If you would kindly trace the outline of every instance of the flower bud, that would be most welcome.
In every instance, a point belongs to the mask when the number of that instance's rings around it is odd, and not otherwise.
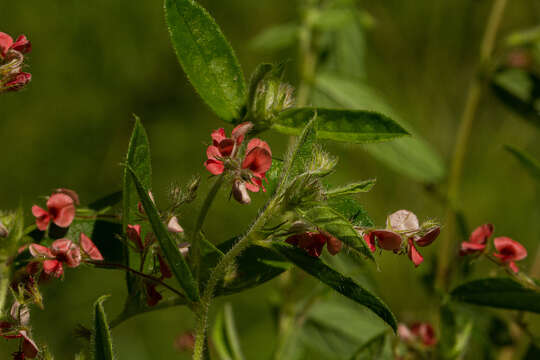
[[[180,252],[184,257],[187,256],[188,252],[191,245],[189,242],[185,242],[178,245],[178,247]]]
[[[20,324],[24,326],[28,325],[30,318],[30,311],[27,305],[22,305],[17,301],[15,300],[11,307],[10,312],[11,317],[15,320]]]
[[[291,226],[289,230],[289,233],[295,234],[308,232],[309,231],[311,230],[311,225],[301,220],[297,220],[299,221],[295,221]]]
[[[168,231],[172,233],[180,233],[184,232],[184,230],[181,225],[180,225],[176,216],[174,216],[169,220],[168,225]]]
[[[237,179],[234,183],[233,185],[232,192],[233,196],[239,203],[244,204],[249,204],[251,201],[250,197],[247,190],[245,182]]]
[[[9,236],[9,232],[8,229],[4,226],[2,222],[0,220],[0,238],[7,238]]]

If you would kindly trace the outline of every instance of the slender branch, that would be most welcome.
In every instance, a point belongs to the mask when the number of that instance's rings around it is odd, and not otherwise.
[[[219,175],[206,197],[204,201],[198,216],[195,227],[194,233],[197,234],[201,230],[209,210],[220,188],[224,181],[225,177],[223,175]]]
[[[299,67],[300,81],[297,93],[297,106],[304,106],[308,103],[316,71],[317,63],[317,57],[313,50],[313,28],[310,19],[310,10],[316,6],[312,4],[309,4],[304,12],[302,20],[302,25],[299,36],[299,58],[300,56]]]
[[[455,237],[455,227],[456,223],[455,214],[455,210],[458,206],[459,195],[464,161],[473,122],[476,115],[484,83],[482,78],[477,74],[472,81],[469,88],[463,114],[460,123],[453,156],[449,180],[448,197],[449,204],[447,208],[446,215],[447,224],[445,234],[442,240],[438,259],[439,263],[437,275],[437,283],[440,288],[446,290],[448,286],[448,269],[451,256],[452,246],[452,242]],[[504,14],[504,10],[508,0],[495,0],[492,8],[481,45],[480,52],[480,65],[482,70],[491,57],[494,47],[497,33]]]
[[[153,276],[145,274],[141,272],[124,265],[120,264],[113,263],[109,263],[98,261],[86,260],[85,263],[91,264],[97,267],[108,268],[112,268],[124,270],[151,281],[163,286],[183,299],[186,299],[183,293],[172,287],[161,280]]]
[[[196,311],[197,323],[195,331],[195,345],[193,355],[193,360],[203,360],[206,333],[208,321],[208,314],[215,290],[220,281],[227,272],[229,267],[233,265],[236,258],[251,244],[250,239],[253,232],[265,223],[269,213],[273,210],[273,199],[268,202],[266,207],[259,215],[241,239],[222,257],[220,261],[212,271]]]
[[[10,267],[5,265],[6,264],[2,264],[0,272],[0,316],[3,315],[8,292],[9,285],[10,279]]]

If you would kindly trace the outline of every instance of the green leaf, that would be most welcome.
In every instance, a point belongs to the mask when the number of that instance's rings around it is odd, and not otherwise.
[[[96,302],[94,306],[94,331],[92,339],[94,354],[94,360],[111,360],[116,359],[113,352],[112,341],[109,326],[103,306],[103,303],[109,296],[101,296]]]
[[[540,313],[540,292],[525,287],[513,280],[506,278],[491,278],[472,281],[461,285],[451,291],[451,297],[455,300],[477,305],[508,309],[527,311],[536,313]]]
[[[491,87],[495,94],[506,105],[511,109],[519,114],[526,120],[540,128],[540,78],[535,74],[521,69],[511,68],[500,68],[493,76],[491,80]]]
[[[317,126],[316,130],[318,138],[353,143],[363,143],[387,141],[410,134],[398,124],[386,116],[372,111],[348,110],[313,108],[308,107],[306,108],[295,108],[281,112],[274,120],[272,127],[276,130],[285,134],[292,135],[298,135],[304,127],[315,114],[317,117]]]
[[[376,179],[370,179],[359,182],[353,183],[343,186],[329,189],[326,193],[327,198],[331,198],[351,195],[363,192],[368,192],[372,189],[376,182]]]
[[[386,339],[387,333],[385,332],[374,337],[362,345],[356,352],[350,360],[357,360],[386,359],[391,359],[394,357],[390,356],[382,357],[385,349]]]
[[[199,293],[197,285],[190,270],[175,241],[171,236],[161,219],[156,206],[149,196],[147,187],[145,188],[132,168],[128,167],[134,182],[141,201],[155,235],[166,259],[173,273],[180,285],[185,291],[188,298],[194,302],[199,300]]]
[[[529,173],[535,180],[540,181],[540,162],[527,152],[510,145],[505,145],[504,148],[516,158],[520,163]]]
[[[122,191],[117,191],[115,192],[107,195],[95,201],[88,205],[89,208],[96,211],[100,211],[100,212],[104,210],[112,207],[116,205],[121,202],[123,198],[122,195]]]
[[[231,121],[240,119],[246,102],[246,88],[243,74],[235,54],[219,27],[209,13],[194,0],[165,0],[165,14],[173,47],[177,55],[178,59],[191,83],[203,99],[218,116],[224,120]]]
[[[128,224],[134,224],[139,215],[138,212],[138,205],[139,199],[135,185],[129,172],[128,167],[134,170],[144,187],[150,189],[152,184],[152,173],[150,147],[147,134],[139,118],[135,115],[135,122],[128,148],[126,159],[127,166],[124,170],[122,198],[123,200],[123,230],[126,231]],[[126,273],[126,279],[128,291],[131,297],[136,293],[142,294],[142,282],[130,273]],[[130,266],[130,263],[138,261],[138,254],[134,254],[127,245],[123,244],[124,262],[125,266]]]
[[[270,169],[266,174],[266,176],[268,183],[266,186],[268,196],[273,196],[278,187],[278,186],[282,179],[281,176],[283,172],[284,163],[282,160],[273,158],[272,161],[272,165]]]
[[[269,28],[257,35],[250,41],[249,45],[253,50],[260,51],[272,51],[281,50],[293,46],[298,40],[300,29],[300,25],[292,23],[274,26]]]
[[[221,360],[243,360],[244,358],[241,350],[236,327],[234,321],[231,303],[227,303],[221,311],[217,315],[214,324],[212,334],[212,338],[214,346]]]
[[[299,214],[306,220],[321,229],[329,233],[340,240],[351,248],[359,252],[369,259],[375,261],[372,253],[367,246],[363,239],[354,228],[352,224],[338,212],[327,206],[318,206],[303,210],[298,210]]]
[[[445,176],[446,170],[442,157],[433,150],[431,146],[418,136],[408,124],[372,89],[358,80],[353,80],[333,74],[326,73],[318,75],[316,82],[316,89],[321,95],[315,103],[319,105],[355,109],[365,109],[380,112],[389,116],[410,132],[413,136],[400,138],[383,144],[365,144],[364,149],[377,159],[392,169],[417,181],[430,182],[438,182]]]
[[[328,200],[327,205],[339,213],[350,222],[353,226],[368,227],[374,227],[374,223],[367,213],[365,209],[361,206],[359,202],[354,199],[350,197],[344,198],[332,198]]]
[[[309,255],[303,250],[287,244],[275,242],[270,246],[303,270],[321,281],[343,295],[365,306],[387,323],[395,332],[397,328],[397,321],[394,315],[384,302],[351,279],[342,275],[328,266],[319,259]]]

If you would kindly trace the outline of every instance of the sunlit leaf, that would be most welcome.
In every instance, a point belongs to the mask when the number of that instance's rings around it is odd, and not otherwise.
[[[197,284],[183,256],[179,250],[175,240],[171,236],[161,219],[155,204],[149,196],[148,189],[144,187],[133,169],[128,168],[131,174],[133,179],[142,204],[155,235],[159,243],[165,257],[175,277],[178,281],[180,285],[185,291],[188,298],[192,301],[199,301],[199,294]]]
[[[109,326],[105,312],[103,307],[103,303],[108,296],[101,296],[96,302],[94,306],[94,331],[92,337],[94,360],[112,360],[116,358],[113,352],[112,341]]]
[[[535,180],[540,181],[540,162],[527,152],[510,145],[505,145],[504,148],[513,155]]]
[[[412,129],[374,90],[359,81],[328,73],[317,75],[316,88],[322,95],[317,98],[317,105],[356,109],[363,109],[375,111],[388,115],[411,133],[412,137],[404,137],[382,144],[367,144],[363,147],[374,157],[394,170],[419,181],[430,182],[438,182],[444,177],[446,170],[442,158],[424,141]]]
[[[344,110],[306,107],[308,108],[295,108],[281,112],[273,121],[272,128],[285,134],[294,135],[298,135],[309,121],[316,115],[317,117],[317,137],[320,139],[325,139],[344,142],[357,143],[363,143],[387,141],[410,134],[398,124],[388,117],[379,113],[371,111],[353,110]]]
[[[272,248],[277,251],[303,270],[321,281],[343,295],[365,306],[373,312],[388,324],[395,331],[397,327],[397,322],[395,317],[389,308],[379,298],[368,291],[351,279],[342,275],[329,267],[319,259],[309,255],[303,250],[284,243],[276,243],[272,243]]]
[[[540,313],[540,292],[525,287],[513,280],[506,278],[490,278],[488,279],[476,280],[460,285],[451,292],[451,296],[455,300],[477,305],[508,309],[528,311],[536,313]]]
[[[246,103],[246,88],[243,74],[234,52],[219,27],[209,13],[194,0],[165,0],[165,12],[171,40],[179,61],[192,84],[202,98],[220,118],[230,121],[240,118]]]

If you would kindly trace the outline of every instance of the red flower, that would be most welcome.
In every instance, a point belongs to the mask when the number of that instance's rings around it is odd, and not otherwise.
[[[214,143],[207,148],[207,157],[208,159],[205,163],[205,167],[214,175],[218,175],[224,172],[224,164],[221,159],[233,156],[237,148],[243,141],[245,134],[252,128],[252,124],[248,122],[238,125],[233,129],[231,138],[226,137],[225,129],[221,128],[212,132],[211,136]]]
[[[142,251],[144,248],[141,237],[141,226],[137,224],[138,225],[128,225],[127,228],[126,232],[128,237],[136,246],[139,251]]]
[[[506,237],[499,237],[494,239],[494,244],[497,252],[492,255],[499,258],[502,262],[507,264],[516,274],[519,270],[515,262],[526,258],[527,254],[527,250],[523,245],[516,241],[510,238]]]
[[[435,226],[427,231],[423,236],[414,236],[414,240],[417,245],[423,247],[427,246],[434,242],[436,239],[440,234],[440,226]]]
[[[460,252],[461,256],[465,255],[470,254],[481,252],[486,248],[487,241],[492,234],[494,229],[492,224],[484,224],[475,229],[471,234],[468,241],[462,242]]]
[[[45,258],[43,265],[43,270],[45,274],[54,276],[58,278],[62,276],[64,271],[63,268],[63,263],[70,267],[74,268],[80,265],[81,259],[81,255],[79,246],[68,239],[60,239],[53,242],[50,248],[37,244],[31,244],[29,247],[30,253],[35,257]]]
[[[288,243],[303,249],[310,255],[314,257],[319,257],[325,244],[327,244],[327,248],[330,254],[334,255],[341,251],[342,247],[342,242],[338,239],[327,233],[323,232],[304,232],[306,233],[296,234],[291,236],[285,240]]]
[[[146,281],[145,283],[147,299],[147,305],[151,307],[157,305],[157,304],[161,299],[162,301],[162,296],[156,289],[157,284],[150,281]]]
[[[9,50],[15,50],[20,52],[24,54],[31,51],[31,44],[29,40],[24,35],[20,35],[14,43],[12,37],[5,33],[0,32],[0,55],[3,59],[6,56]]]
[[[68,195],[61,193],[56,193],[51,195],[47,202],[47,211],[36,205],[32,206],[32,212],[36,219],[37,228],[42,231],[46,230],[51,220],[58,226],[65,228],[71,224],[75,216],[75,207],[73,199]]]
[[[376,237],[378,246],[385,250],[398,250],[401,248],[402,238],[400,235],[392,231],[384,230],[375,230],[370,233]]]
[[[410,260],[414,263],[415,267],[417,267],[423,262],[423,258],[421,254],[418,251],[415,246],[413,238],[409,238],[408,241],[408,255]]]
[[[437,339],[433,327],[428,323],[413,323],[410,329],[413,335],[420,339],[420,340],[424,345],[429,347],[433,346],[437,343]]]
[[[259,139],[253,139],[247,144],[246,155],[242,163],[242,169],[249,169],[254,177],[252,179],[251,183],[246,182],[246,187],[249,191],[258,192],[261,186],[265,192],[266,191],[262,183],[262,179],[265,179],[266,173],[271,167],[272,161],[271,149],[267,143]]]
[[[375,236],[372,232],[368,232],[363,234],[363,237],[371,252],[375,252],[376,251],[376,247]]]
[[[84,233],[80,233],[80,244],[83,250],[88,256],[91,259],[97,261],[102,261],[105,259],[104,258],[97,247],[96,246],[92,241],[91,239],[87,237]]]
[[[24,72],[20,72],[9,80],[4,86],[7,91],[18,91],[20,90],[31,81],[32,75],[29,73]]]

